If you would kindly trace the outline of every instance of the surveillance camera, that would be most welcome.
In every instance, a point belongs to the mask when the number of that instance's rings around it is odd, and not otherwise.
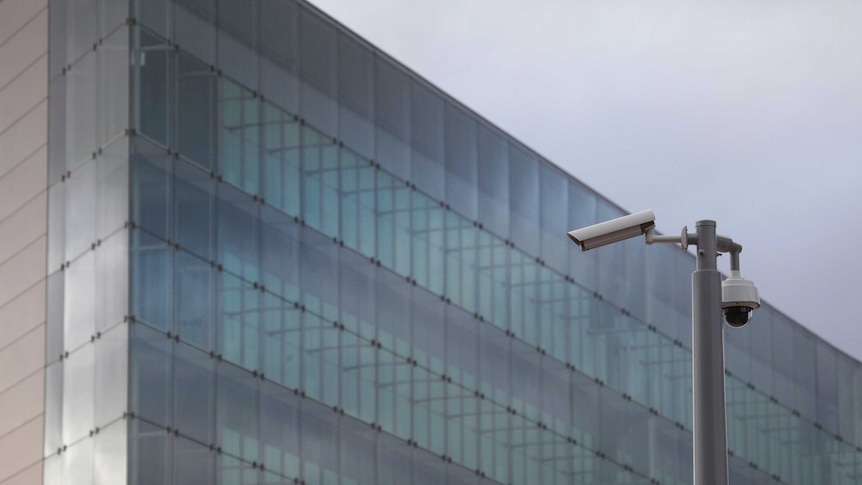
[[[751,281],[741,278],[738,270],[731,270],[730,276],[722,282],[722,305],[725,322],[731,327],[738,328],[745,326],[751,319],[752,311],[760,307],[760,302],[757,289]]]
[[[570,239],[580,246],[583,251],[610,244],[644,234],[649,228],[655,226],[655,217],[652,210],[647,210],[568,232]]]

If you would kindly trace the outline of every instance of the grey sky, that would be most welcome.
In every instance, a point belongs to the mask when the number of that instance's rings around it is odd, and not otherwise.
[[[862,359],[861,285],[862,263],[862,127],[862,3],[838,1],[805,2],[772,0],[707,2],[682,1],[446,0],[316,0],[312,3],[627,210],[655,209],[661,232],[674,233],[700,219],[716,219],[719,231],[744,244],[741,273],[759,286],[762,298],[857,359]]]

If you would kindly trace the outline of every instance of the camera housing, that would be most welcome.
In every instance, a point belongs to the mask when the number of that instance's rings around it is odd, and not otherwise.
[[[757,289],[752,282],[741,277],[738,270],[731,270],[730,275],[722,283],[722,309],[725,322],[730,326],[734,328],[739,328],[743,327],[749,323],[751,319],[753,310],[759,308],[760,302]]]
[[[585,251],[642,235],[655,225],[655,215],[651,209],[639,212],[568,232],[568,237]]]

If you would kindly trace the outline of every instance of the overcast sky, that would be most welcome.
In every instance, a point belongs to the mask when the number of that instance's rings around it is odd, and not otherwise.
[[[313,0],[313,3],[374,44],[630,212],[654,208],[660,232],[675,233],[701,219],[716,219],[719,232],[743,244],[742,274],[756,283],[763,299],[846,352],[862,360],[862,281],[862,51],[862,2],[759,0],[692,1],[450,0]]]

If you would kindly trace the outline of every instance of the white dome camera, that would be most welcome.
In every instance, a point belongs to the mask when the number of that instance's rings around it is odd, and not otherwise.
[[[753,310],[759,308],[760,302],[757,289],[752,282],[741,277],[738,270],[731,270],[729,276],[722,283],[722,306],[725,322],[730,326],[736,328],[741,328],[750,322]]]

